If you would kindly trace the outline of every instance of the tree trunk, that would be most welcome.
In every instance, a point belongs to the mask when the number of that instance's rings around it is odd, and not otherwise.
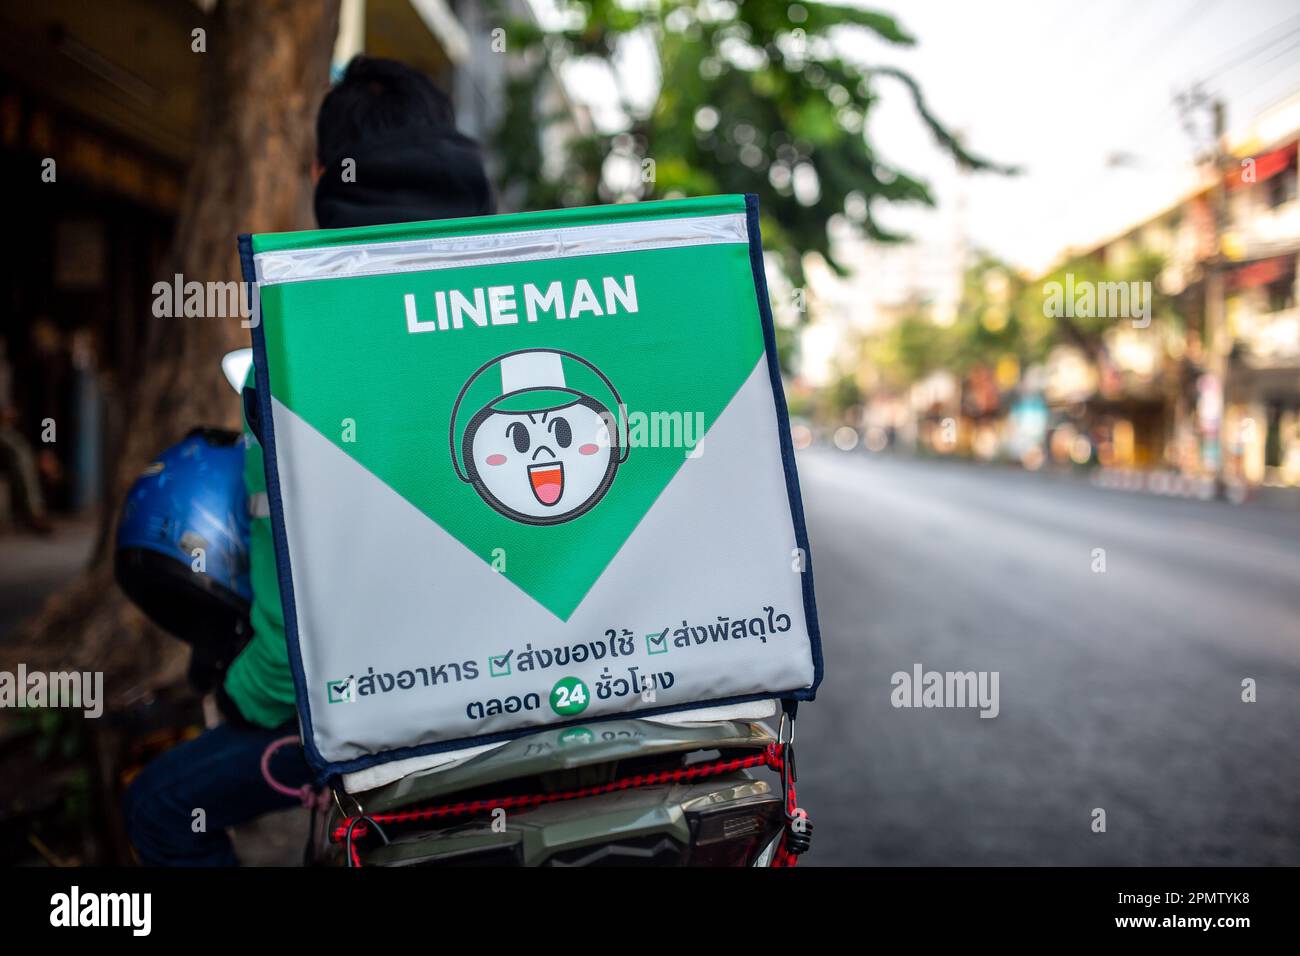
[[[196,155],[189,171],[168,268],[156,281],[168,281],[178,272],[185,282],[232,281],[240,278],[236,238],[239,233],[290,230],[311,227],[310,203],[315,111],[325,89],[338,19],[338,0],[220,0],[206,44],[205,75]],[[222,353],[249,345],[249,333],[237,315],[227,318],[150,318],[141,368],[120,419],[127,423],[112,464],[111,494],[104,508],[95,556],[81,576],[60,592],[0,651],[0,670],[12,670],[20,660],[33,670],[104,670],[107,701],[120,701],[180,677],[186,656],[182,645],[151,626],[114,585],[112,565],[112,534],[124,493],[150,459],[197,424],[239,426],[239,404],[219,368]]]

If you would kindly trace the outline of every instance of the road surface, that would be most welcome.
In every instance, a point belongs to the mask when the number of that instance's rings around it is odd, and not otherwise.
[[[48,596],[73,579],[88,562],[95,542],[96,523],[93,515],[57,520],[53,534],[42,536],[23,531],[7,530],[0,534],[0,644],[8,639],[18,625],[41,609]]]
[[[816,447],[800,454],[798,462],[807,514],[827,671],[817,702],[805,707],[798,722],[799,799],[813,814],[816,836],[808,864],[1065,865],[1300,864],[1300,512],[1099,490],[1076,478],[953,462],[915,461]],[[923,670],[999,672],[999,714],[989,720],[974,709],[904,709],[891,706],[891,674]],[[1243,679],[1255,680],[1257,702],[1242,702]],[[1094,832],[1097,808],[1105,811],[1105,832]]]

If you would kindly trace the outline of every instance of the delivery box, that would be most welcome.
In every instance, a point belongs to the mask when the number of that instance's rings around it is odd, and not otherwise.
[[[256,399],[290,656],[308,760],[323,778],[390,760],[519,736],[537,728],[778,697],[810,700],[822,675],[810,560],[778,366],[754,197],[725,196],[373,227],[240,237],[243,268],[261,297],[254,329]]]

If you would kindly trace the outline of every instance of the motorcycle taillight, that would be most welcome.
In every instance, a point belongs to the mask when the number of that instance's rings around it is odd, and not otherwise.
[[[685,864],[691,866],[740,867],[752,865],[762,851],[775,839],[784,824],[780,798],[774,795],[735,804],[724,805],[686,813],[692,836],[690,849]]]

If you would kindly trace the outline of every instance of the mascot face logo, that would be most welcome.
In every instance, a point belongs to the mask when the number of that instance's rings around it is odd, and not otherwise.
[[[479,368],[464,385],[452,413],[451,454],[459,477],[471,484],[482,500],[499,513],[518,522],[535,525],[558,524],[580,516],[595,506],[609,489],[626,454],[615,412],[622,404],[612,384],[593,365],[573,354],[554,350],[539,349],[509,353]]]

